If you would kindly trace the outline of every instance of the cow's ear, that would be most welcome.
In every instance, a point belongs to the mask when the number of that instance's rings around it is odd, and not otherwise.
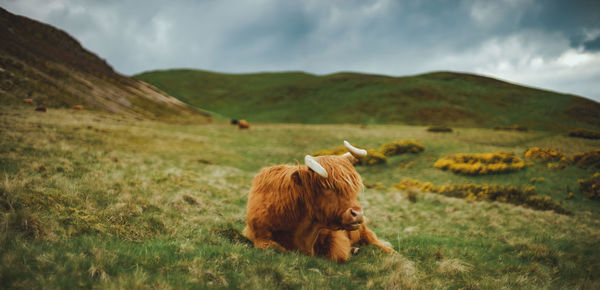
[[[296,171],[292,173],[291,177],[295,184],[296,183],[298,185],[302,185],[302,181],[300,175],[300,170],[296,170]]]

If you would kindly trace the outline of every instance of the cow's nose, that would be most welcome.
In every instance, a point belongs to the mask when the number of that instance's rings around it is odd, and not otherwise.
[[[352,217],[354,222],[362,222],[363,220],[363,214],[362,210],[358,210],[350,209],[350,213]]]

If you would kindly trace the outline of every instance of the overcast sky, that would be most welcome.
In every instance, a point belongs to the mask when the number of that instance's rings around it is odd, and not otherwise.
[[[246,72],[299,70],[318,74],[351,71],[401,76],[443,70],[477,73],[531,86],[580,95],[600,101],[600,0],[532,0],[397,1],[389,0],[240,0],[174,1],[152,0],[129,1],[123,0],[0,0],[0,5],[13,13],[23,15],[61,28],[79,40],[83,46],[105,59],[119,72],[129,75],[149,70],[175,68],[193,68],[223,72]]]

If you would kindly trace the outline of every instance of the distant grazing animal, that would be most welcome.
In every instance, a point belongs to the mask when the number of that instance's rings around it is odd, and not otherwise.
[[[238,128],[241,129],[248,129],[250,128],[250,124],[245,120],[239,120],[238,123]]]
[[[27,98],[22,100],[26,103],[33,104],[33,99],[29,98]]]
[[[72,109],[77,110],[82,110],[85,108],[81,105],[76,105],[72,107]]]
[[[45,106],[37,106],[35,109],[35,111],[42,112],[46,112],[47,110]]]
[[[233,125],[237,125],[238,124],[238,120],[236,119],[231,119],[230,124]]]
[[[339,156],[324,156],[314,157],[305,155],[305,165],[282,165],[263,168],[253,180],[248,199],[246,227],[243,234],[253,242],[254,246],[262,249],[270,247],[282,250],[295,250],[311,256],[321,255],[338,262],[346,262],[351,254],[351,244],[361,242],[377,245],[381,244],[376,237],[363,223],[363,211],[357,200],[357,194],[363,187],[362,180],[352,165],[357,162],[357,158],[366,156],[366,150],[356,148],[346,141],[343,142],[349,152]],[[390,253],[393,249],[379,246]]]

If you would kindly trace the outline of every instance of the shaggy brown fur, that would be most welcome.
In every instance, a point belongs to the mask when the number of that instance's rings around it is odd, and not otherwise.
[[[270,247],[282,250],[296,250],[308,255],[320,254],[340,262],[347,261],[350,252],[349,237],[343,230],[350,228],[345,216],[349,209],[362,212],[361,208],[357,201],[357,194],[362,188],[362,182],[352,163],[349,158],[341,156],[322,156],[314,158],[326,169],[329,178],[323,178],[304,165],[293,166],[283,165],[264,168],[254,179],[249,195],[247,210],[247,224],[243,234],[252,241],[257,248],[265,248]],[[322,230],[329,230],[322,244],[327,246],[314,247]],[[366,238],[370,232],[363,226],[358,230],[365,233]]]
[[[373,245],[388,253],[392,253],[396,251],[389,247],[385,246],[382,242],[378,240],[375,234],[363,223],[360,228],[360,229],[352,231],[344,230],[337,230],[337,231],[325,229],[320,232],[317,242],[315,244],[315,253],[326,257],[339,263],[347,262],[351,255],[357,253],[359,249],[352,246],[365,245]]]

